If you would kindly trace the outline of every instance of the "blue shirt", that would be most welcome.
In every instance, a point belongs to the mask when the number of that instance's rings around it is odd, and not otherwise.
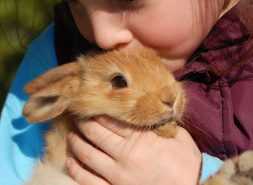
[[[43,139],[43,135],[47,130],[49,126],[45,123],[30,125],[27,122],[22,115],[22,109],[28,97],[23,90],[24,86],[30,81],[51,68],[57,66],[57,61],[54,44],[54,25],[50,25],[37,39],[35,39],[29,47],[25,56],[16,74],[16,77],[12,84],[3,108],[0,119],[0,176],[1,174],[0,185],[22,185],[31,176],[32,170],[36,163],[43,154],[44,143]],[[215,173],[222,163],[219,159],[203,154],[202,180],[206,179],[211,174]]]

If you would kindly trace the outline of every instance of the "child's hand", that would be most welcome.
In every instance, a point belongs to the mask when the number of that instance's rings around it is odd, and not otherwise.
[[[80,163],[73,159],[67,161],[67,166],[69,173],[78,184],[82,185],[157,185],[196,185],[198,180],[201,160],[201,154],[190,135],[182,128],[178,128],[178,133],[175,138],[171,139],[162,138],[150,131],[144,132],[121,127],[115,120],[103,117],[99,117],[94,121],[90,121],[83,123],[78,123],[81,132],[95,147],[91,145],[76,135],[70,135],[69,140],[71,150]],[[81,167],[81,165],[87,166],[90,170]]]

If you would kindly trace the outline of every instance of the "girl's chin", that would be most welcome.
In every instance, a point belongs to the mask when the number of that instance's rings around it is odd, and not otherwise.
[[[186,62],[186,60],[184,59],[172,59],[162,58],[162,61],[166,66],[169,71],[174,72],[183,68]]]

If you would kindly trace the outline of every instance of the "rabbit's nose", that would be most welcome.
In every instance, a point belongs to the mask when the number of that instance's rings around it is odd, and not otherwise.
[[[169,100],[167,101],[162,101],[163,104],[170,108],[172,108],[175,102],[174,100]]]
[[[173,115],[173,109],[175,102],[176,101],[171,100],[169,101],[162,101],[163,105],[165,105],[165,110],[166,114],[171,115]]]
[[[163,104],[167,106],[172,108],[175,102],[176,98],[176,90],[172,89],[172,87],[167,87],[167,86],[163,88],[162,88],[159,93],[160,99]]]

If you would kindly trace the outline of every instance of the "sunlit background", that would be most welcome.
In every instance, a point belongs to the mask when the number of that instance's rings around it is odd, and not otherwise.
[[[61,0],[0,0],[0,111],[1,109],[11,82],[15,75],[16,70],[22,59],[28,45],[34,37],[35,37],[52,21],[53,17],[53,6]]]

